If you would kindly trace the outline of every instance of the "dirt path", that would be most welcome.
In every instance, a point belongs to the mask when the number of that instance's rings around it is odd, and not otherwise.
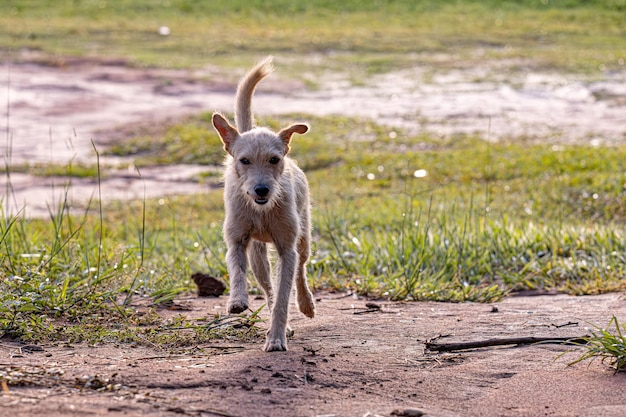
[[[546,140],[602,144],[623,143],[626,139],[626,73],[607,74],[604,79],[589,81],[581,77],[513,70],[505,65],[485,64],[484,68],[467,68],[439,73],[429,73],[427,68],[415,68],[373,77],[363,86],[352,86],[348,74],[311,74],[320,87],[311,92],[297,82],[280,80],[280,59],[278,75],[266,82],[255,98],[255,110],[262,114],[305,112],[323,116],[334,114],[369,117],[393,127],[400,127],[414,132],[428,130],[441,135],[477,132],[494,140],[509,137],[527,137]],[[69,60],[57,67],[28,64],[0,64],[0,131],[4,133],[6,145],[0,151],[3,159],[11,164],[46,162],[65,164],[69,161],[96,163],[92,140],[102,149],[106,144],[115,128],[128,123],[159,121],[201,111],[231,111],[237,74],[227,80],[209,67],[196,71],[182,71],[130,68],[117,62]],[[61,199],[62,186],[53,191],[48,179],[15,176],[16,185],[10,207],[14,213],[26,205],[29,216],[48,215],[48,205]],[[107,173],[109,179],[103,183],[103,199],[143,198],[143,183],[124,159],[108,158],[101,163],[122,166],[120,170]],[[144,179],[157,184],[162,194],[203,192],[205,188],[190,179],[203,167],[170,167],[166,174],[142,172]],[[95,181],[73,181],[72,186],[77,199],[83,201],[96,192]],[[6,189],[7,177],[0,178],[0,189]]]
[[[420,409],[427,416],[526,417],[532,416],[573,417],[620,417],[626,415],[626,374],[615,374],[599,361],[567,367],[567,363],[578,357],[581,350],[559,357],[566,347],[551,344],[515,347],[486,348],[462,352],[437,354],[425,352],[425,340],[443,335],[445,341],[463,341],[501,337],[532,336],[567,337],[585,334],[589,323],[607,324],[613,314],[623,317],[626,312],[626,299],[617,293],[598,296],[576,297],[564,296],[511,297],[494,306],[482,304],[416,303],[379,303],[383,309],[366,313],[365,300],[335,295],[319,295],[318,316],[311,321],[292,311],[292,325],[296,332],[290,343],[288,352],[269,354],[261,351],[262,339],[244,343],[225,340],[174,353],[152,348],[104,345],[95,347],[76,345],[44,346],[42,351],[33,351],[6,343],[0,344],[0,375],[9,368],[49,373],[38,378],[42,385],[11,386],[0,398],[0,409],[12,416],[122,415],[259,416],[285,417],[302,416],[391,416],[396,411],[415,416]],[[200,317],[223,309],[226,299],[192,299],[183,301],[193,307],[190,316]],[[112,386],[94,391],[98,384]]]

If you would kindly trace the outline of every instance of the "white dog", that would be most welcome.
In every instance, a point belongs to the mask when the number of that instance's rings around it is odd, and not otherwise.
[[[264,292],[271,315],[270,327],[264,349],[268,351],[287,351],[286,338],[289,300],[295,276],[299,310],[308,317],[314,317],[315,309],[312,295],[307,285],[305,266],[310,253],[310,208],[308,183],[302,170],[287,156],[292,135],[296,133],[303,134],[309,130],[307,124],[294,124],[276,133],[266,128],[253,126],[251,101],[256,85],[273,70],[272,57],[268,57],[249,71],[238,85],[235,109],[236,128],[232,126],[221,114],[213,113],[213,124],[221,138],[228,156],[225,163],[224,190],[225,211],[224,236],[228,248],[226,258],[230,281],[229,313],[239,313],[248,309],[248,297],[246,285],[246,274],[248,261],[257,280]],[[272,243],[278,253],[276,288],[273,289],[270,265],[267,254],[266,243]]]

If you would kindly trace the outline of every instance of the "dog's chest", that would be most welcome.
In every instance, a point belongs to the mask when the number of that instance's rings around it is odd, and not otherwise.
[[[257,216],[251,216],[250,220],[251,224],[251,230],[250,237],[256,240],[261,241],[267,243],[273,243],[272,231],[272,227],[270,219],[264,216],[255,215]]]
[[[272,235],[269,228],[263,224],[255,227],[254,228],[252,232],[251,237],[256,240],[267,243],[272,243],[273,241]]]
[[[265,213],[261,215],[251,216],[251,230],[250,237],[256,240],[267,243],[276,243],[275,240],[288,241],[294,240],[298,234],[298,226],[297,217],[293,216],[287,216],[280,209],[276,210],[269,213]]]

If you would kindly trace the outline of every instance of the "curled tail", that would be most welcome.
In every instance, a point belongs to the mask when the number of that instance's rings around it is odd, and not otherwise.
[[[236,126],[240,134],[252,129],[253,125],[253,117],[251,109],[251,100],[256,87],[259,82],[273,71],[272,56],[268,56],[249,71],[239,84],[237,90],[235,105],[235,116]]]

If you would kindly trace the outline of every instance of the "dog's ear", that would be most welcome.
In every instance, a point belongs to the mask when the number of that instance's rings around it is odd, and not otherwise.
[[[304,124],[294,124],[282,130],[278,133],[279,138],[282,140],[285,145],[286,151],[287,153],[289,150],[289,144],[291,140],[292,135],[295,133],[303,134],[307,132],[309,129],[308,125]]]
[[[229,124],[229,123],[222,115],[218,113],[214,113],[212,117],[212,122],[214,127],[218,133],[224,145],[224,148],[226,152],[230,153],[230,151],[234,142],[239,135],[239,133],[236,128]]]

